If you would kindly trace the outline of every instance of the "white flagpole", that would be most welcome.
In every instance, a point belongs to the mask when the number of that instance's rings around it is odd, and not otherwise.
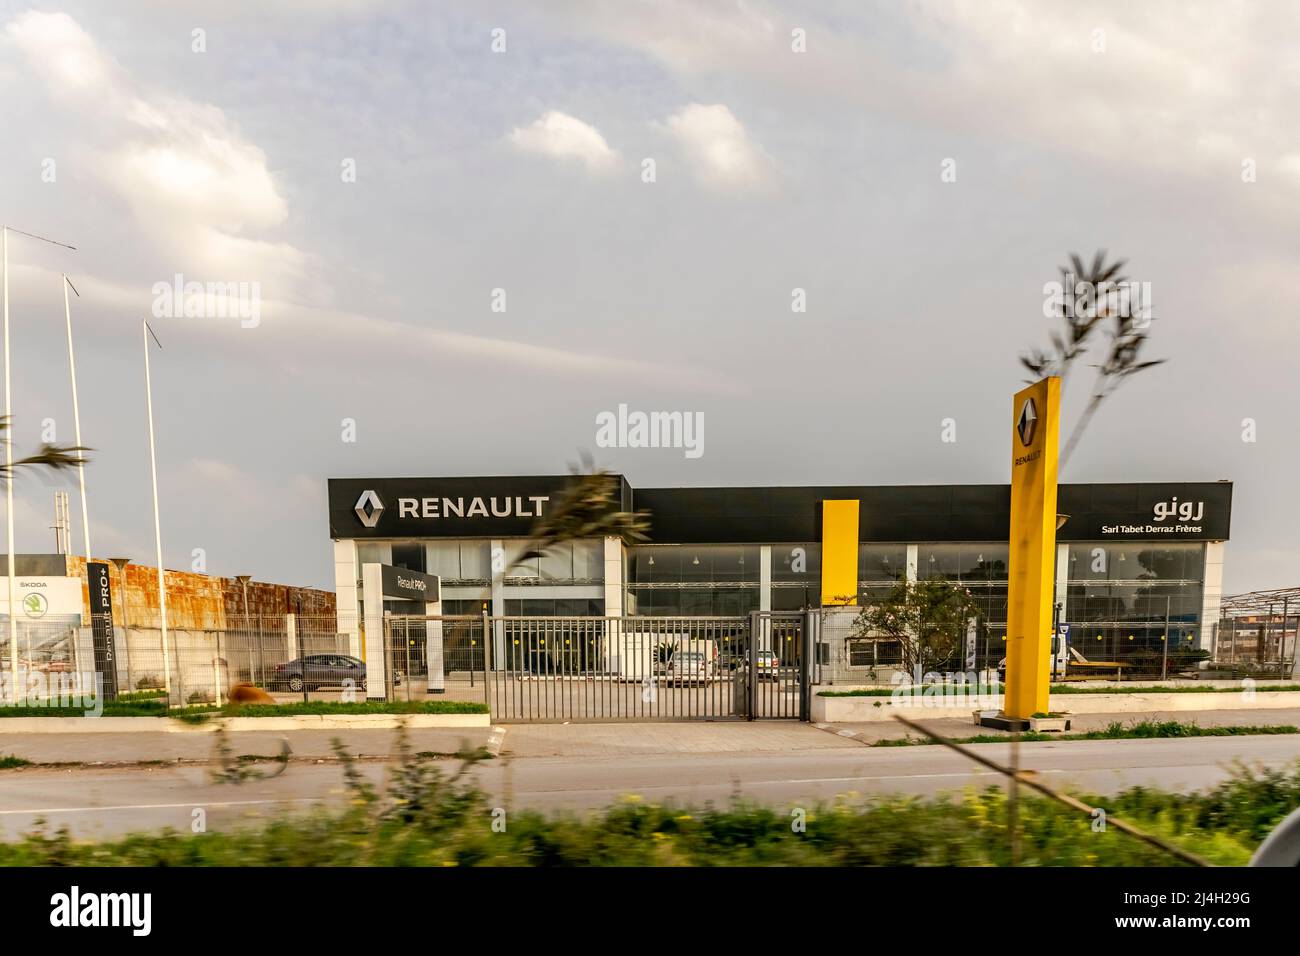
[[[159,596],[164,680],[164,686],[169,702],[171,695],[170,667],[169,658],[166,599],[160,525],[154,429],[152,408],[151,380],[149,354],[149,338],[151,333],[146,320],[142,320],[142,333],[145,363],[146,391],[149,435],[156,551],[158,570],[158,592]]]
[[[70,287],[76,292],[66,274],[63,274],[66,323],[74,420],[75,441],[78,448],[82,448],[82,440],[80,426],[77,384],[68,288]],[[84,469],[84,453],[78,452],[82,459],[78,465],[85,553],[87,565],[92,557]]]
[[[11,388],[9,281],[7,242],[10,231],[72,250],[76,247],[3,225],[1,241],[3,264],[3,318],[5,417],[7,425],[5,445],[6,474],[5,479],[6,497],[7,549],[8,623],[11,664],[12,696],[15,703],[25,698],[25,691],[20,691],[18,684],[18,669],[17,610],[15,603],[15,587],[16,567],[14,535],[12,453],[14,424],[12,419]]]
[[[20,700],[18,655],[17,614],[15,603],[15,554],[13,508],[12,444],[13,428],[11,401],[9,275],[7,248],[8,230],[7,225],[3,230],[3,316],[4,362],[5,418],[8,427],[5,434],[7,547],[8,626],[11,672],[12,701],[17,704]]]

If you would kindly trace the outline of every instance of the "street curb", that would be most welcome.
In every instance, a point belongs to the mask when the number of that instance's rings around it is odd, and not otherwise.
[[[395,729],[400,722],[410,729],[491,727],[490,714],[430,714],[296,715],[280,717],[234,717],[216,718],[199,723],[190,723],[170,718],[154,717],[28,717],[0,718],[0,735],[37,733],[60,734],[143,732],[158,733],[214,733],[220,726],[230,732],[316,730]]]
[[[1052,695],[1051,705],[1076,716],[1084,714],[1143,714],[1155,712],[1191,713],[1228,710],[1268,710],[1300,707],[1300,692],[1290,691],[1245,693],[1240,691],[1219,693],[1077,694]],[[973,696],[960,696],[923,698],[925,704],[897,703],[890,697],[819,697],[814,690],[812,698],[811,719],[818,723],[890,721],[895,713],[915,720],[951,716],[968,718],[971,711],[980,708]]]

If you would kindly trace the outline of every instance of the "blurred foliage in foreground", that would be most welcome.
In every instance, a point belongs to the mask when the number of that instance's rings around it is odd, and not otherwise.
[[[370,783],[336,740],[350,805],[345,810],[319,810],[252,829],[195,835],[170,831],[101,843],[74,840],[67,832],[39,830],[14,843],[0,844],[0,865],[208,866],[610,866],[733,865],[859,866],[1006,865],[1010,862],[1006,795],[994,788],[950,798],[874,797],[863,801],[851,794],[830,805],[806,807],[805,832],[795,832],[799,811],[790,807],[765,807],[737,801],[723,808],[690,809],[630,799],[591,816],[552,816],[520,811],[503,816],[472,783],[472,769],[482,754],[465,757],[454,772],[420,754],[412,754],[404,734],[399,737],[399,758],[381,790]],[[1182,795],[1137,788],[1110,799],[1088,798],[1094,805],[1221,865],[1243,865],[1271,828],[1300,803],[1300,763],[1284,771],[1237,768],[1231,778],[1205,794]],[[1091,818],[1024,791],[1019,804],[1020,865],[1075,866],[1175,865],[1174,859],[1111,828],[1098,833]]]

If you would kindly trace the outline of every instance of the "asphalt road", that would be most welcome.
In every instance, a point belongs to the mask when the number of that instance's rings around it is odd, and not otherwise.
[[[484,764],[478,778],[495,805],[518,808],[583,810],[602,807],[632,792],[649,801],[685,804],[725,803],[735,794],[781,806],[808,804],[846,794],[895,793],[926,795],[997,784],[1001,777],[940,746],[873,748],[854,746],[791,752],[757,753],[684,753],[608,756],[513,757]],[[196,809],[203,809],[208,831],[234,827],[320,802],[339,803],[343,797],[341,768],[335,763],[292,763],[280,777],[234,785],[213,783],[210,771],[199,767],[134,767],[95,769],[28,768],[0,773],[0,834],[8,839],[33,829],[41,819],[51,828],[67,825],[77,837],[105,836],[170,827],[188,832]],[[1054,784],[1106,795],[1138,784],[1182,791],[1206,788],[1225,778],[1234,760],[1276,767],[1300,759],[1300,735],[1223,738],[1045,742],[1021,745],[1021,763]],[[1006,760],[1008,744],[979,745],[981,752]],[[362,764],[371,779],[382,779],[384,762]]]

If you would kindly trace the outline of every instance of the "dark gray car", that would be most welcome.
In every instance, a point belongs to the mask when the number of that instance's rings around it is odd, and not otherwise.
[[[358,658],[339,654],[316,654],[277,665],[271,681],[272,687],[286,687],[292,691],[311,690],[326,686],[345,686],[345,681],[352,681],[354,686],[364,690],[366,685],[366,664]]]

